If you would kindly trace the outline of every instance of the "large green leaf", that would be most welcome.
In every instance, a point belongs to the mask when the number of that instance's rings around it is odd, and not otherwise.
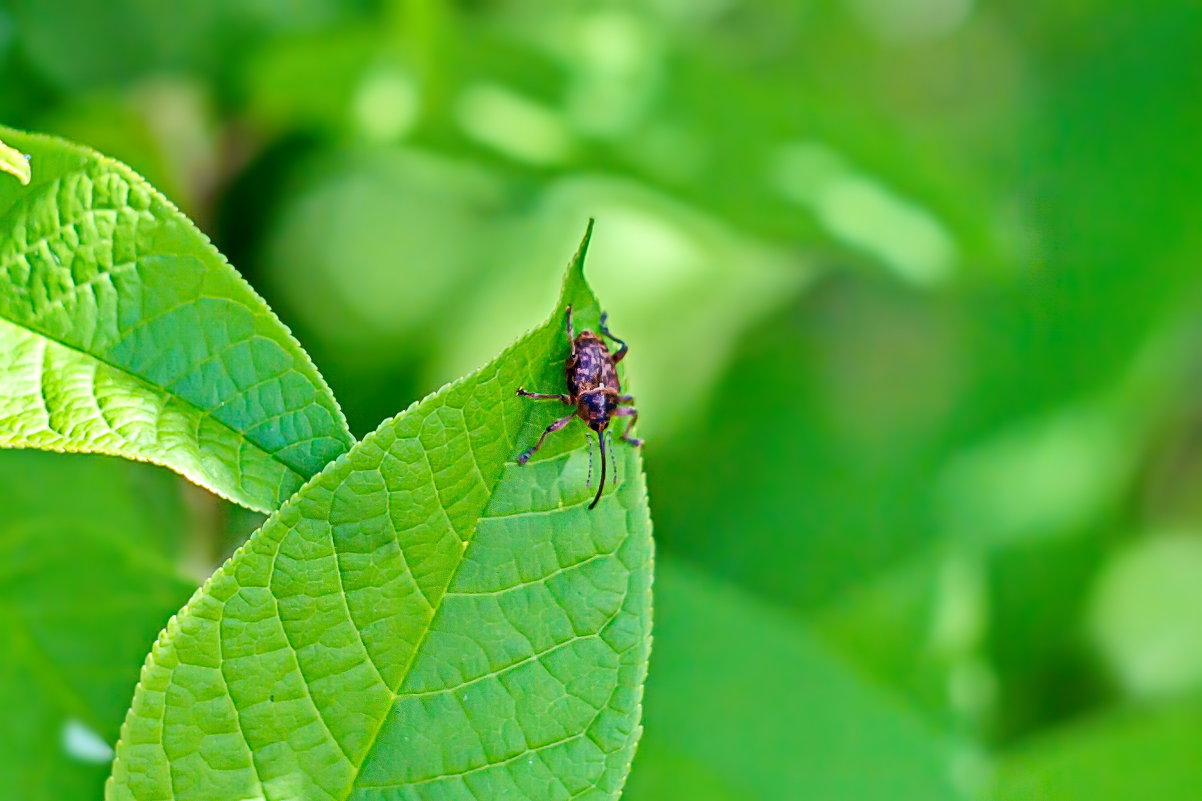
[[[337,404],[310,360],[281,323],[195,227],[165,199],[129,169],[92,151],[57,140],[0,129],[2,139],[32,156],[32,183],[0,182],[0,446],[114,454],[165,465],[213,491],[252,508],[269,512],[353,442]]]
[[[0,638],[5,656],[0,662],[0,702],[7,712],[0,721],[0,783],[8,797],[34,801],[62,801],[100,797],[106,773],[105,749],[114,742],[138,676],[137,662],[164,622],[194,588],[175,568],[178,532],[184,525],[184,513],[172,490],[178,479],[151,467],[98,456],[66,456],[28,451],[0,451],[0,483],[4,507],[0,520]]]
[[[561,388],[566,351],[562,305],[573,304],[580,325],[595,324],[600,309],[582,277],[583,244],[569,271],[562,300],[548,321],[481,370],[441,390],[380,427],[290,499],[200,591],[166,629],[149,657],[119,744],[107,797],[110,801],[276,799],[613,799],[621,790],[640,731],[640,703],[649,650],[652,542],[640,455],[626,446],[615,448],[616,483],[591,512],[584,430],[579,422],[549,442],[545,454],[523,467],[514,459],[564,407],[515,397],[516,387]]]

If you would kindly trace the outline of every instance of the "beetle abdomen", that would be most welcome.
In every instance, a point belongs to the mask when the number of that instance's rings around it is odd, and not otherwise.
[[[566,363],[566,375],[569,388],[574,395],[593,389],[603,388],[618,389],[617,376],[606,344],[590,331],[584,331],[575,340],[575,356]]]

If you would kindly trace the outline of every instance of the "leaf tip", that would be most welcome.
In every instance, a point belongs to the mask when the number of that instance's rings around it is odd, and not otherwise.
[[[569,264],[564,279],[561,294],[561,306],[571,305],[580,310],[596,303],[596,299],[584,275],[584,264],[594,229],[595,218],[590,217],[587,222],[585,231],[575,254]]]

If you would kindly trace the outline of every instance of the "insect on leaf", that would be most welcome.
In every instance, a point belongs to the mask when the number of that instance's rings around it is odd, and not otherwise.
[[[105,453],[165,465],[206,488],[251,508],[270,512],[327,463],[346,451],[353,442],[337,404],[312,362],[271,311],[187,218],[129,168],[84,148],[54,139],[0,128],[0,137],[32,155],[36,169],[28,186],[0,180],[0,446]]]
[[[556,449],[521,467],[514,458],[563,407],[548,409],[514,395],[518,386],[561,386],[567,349],[562,308],[571,302],[581,326],[597,324],[599,308],[581,273],[587,235],[565,281],[563,298],[548,320],[483,368],[437,392],[384,424],[293,496],[205,586],[167,627],[148,659],[123,731],[106,796],[110,801],[287,799],[392,800],[614,799],[620,794],[639,735],[641,698],[650,642],[652,539],[640,455],[631,448],[615,448],[619,476],[593,512],[586,478],[588,457],[583,425],[561,433]]]

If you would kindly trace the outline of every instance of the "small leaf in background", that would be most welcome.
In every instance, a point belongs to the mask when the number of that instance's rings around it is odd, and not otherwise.
[[[0,172],[6,172],[15,177],[22,185],[27,186],[31,179],[31,170],[30,159],[24,154],[0,141]]]
[[[67,456],[26,451],[0,451],[0,476],[4,513],[0,520],[0,638],[6,655],[0,662],[0,702],[6,711],[0,726],[0,783],[8,797],[34,801],[100,797],[118,730],[138,677],[138,661],[164,622],[195,587],[176,570],[179,531],[186,526],[183,509],[172,499],[178,478],[151,467],[98,456]]]
[[[652,541],[640,455],[625,445],[614,449],[616,482],[592,512],[583,426],[570,428],[526,467],[514,459],[562,409],[515,396],[518,386],[554,389],[563,385],[564,305],[572,304],[579,327],[596,326],[600,309],[582,277],[583,243],[551,318],[481,370],[443,389],[384,424],[302,489],[213,577],[166,629],[150,655],[124,728],[107,794],[109,801],[160,799],[235,801],[248,798],[429,799],[617,799],[641,731],[639,714],[650,641]]]
[[[164,465],[218,494],[257,510],[270,511],[353,442],[338,406],[306,354],[267,307],[194,226],[164,198],[124,166],[84,148],[58,140],[4,130],[4,138],[32,154],[39,165],[29,187],[0,184],[0,446],[120,455]]]

